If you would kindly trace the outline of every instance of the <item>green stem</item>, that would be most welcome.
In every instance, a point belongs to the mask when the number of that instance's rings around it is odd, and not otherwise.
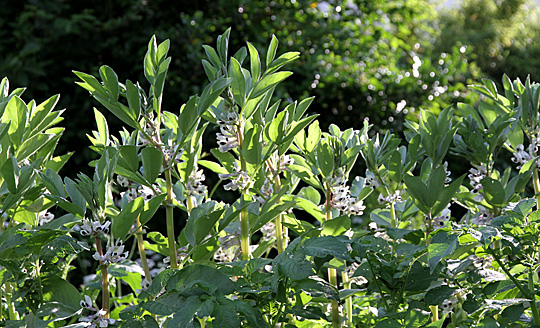
[[[139,216],[137,216],[136,223],[138,228],[136,234],[137,243],[143,269],[145,273],[145,277],[148,282],[151,282],[152,280],[147,260],[145,252],[145,249],[143,241],[143,232]]]
[[[241,240],[242,258],[245,260],[249,260],[251,256],[250,251],[250,241],[249,230],[248,211],[247,206],[246,208],[242,210],[240,214],[241,232]]]
[[[345,313],[347,320],[347,327],[354,327],[353,324],[353,312],[352,295],[351,295],[346,298],[345,303]],[[349,280],[348,274],[346,272],[342,272],[342,276],[343,286],[344,289],[350,289],[351,287],[351,283]]]
[[[432,315],[432,322],[435,322],[439,320],[438,307],[438,305],[430,305],[429,307],[431,311]]]
[[[391,227],[393,228],[397,228],[397,224],[395,208],[394,202],[392,200],[391,205]]]
[[[337,328],[341,327],[341,323],[339,309],[339,303],[335,300],[331,300],[332,314],[332,324],[333,328]],[[332,188],[328,187],[326,193],[326,221],[332,220],[331,205],[331,189]],[[332,268],[328,268],[328,275],[329,283],[334,286],[339,290],[337,278],[337,273],[336,269]]]
[[[529,293],[517,280],[511,273],[504,265],[498,256],[488,247],[486,249],[488,252],[495,260],[503,270],[507,276],[511,279],[514,284],[520,291],[524,296],[530,300],[531,309],[535,325],[540,325],[540,317],[537,305],[536,304],[536,297],[533,289],[532,293]],[[533,279],[531,273],[530,273],[529,279]]]
[[[202,317],[204,318],[198,318],[200,325],[201,328],[205,328],[206,326],[206,317]]]
[[[106,265],[101,262],[102,289],[102,309],[106,311],[105,318],[109,318],[110,310],[110,291],[108,275],[108,265]],[[95,237],[96,248],[101,257],[104,253],[102,248],[101,241],[99,237]]]
[[[535,193],[536,202],[537,206],[537,209],[540,209],[540,182],[537,169],[534,169],[533,172],[533,185]]]
[[[339,308],[339,304],[336,300],[332,300],[331,302],[332,312],[332,327],[337,328],[341,327]],[[329,283],[337,288],[338,288],[337,274],[337,270],[333,268],[328,268]]]
[[[540,317],[538,308],[536,304],[536,297],[534,287],[533,272],[529,269],[528,275],[529,287],[529,291],[531,299],[531,309],[533,316],[535,325],[540,325]]]
[[[172,200],[172,184],[171,167],[165,171],[166,181],[167,196],[166,201],[166,219],[167,231],[169,254],[170,258],[171,268],[176,269],[178,268],[178,264],[176,251],[176,247],[174,227],[173,209]]]
[[[240,216],[241,240],[241,244],[242,258],[245,260],[249,260],[251,256],[250,249],[249,219],[248,214],[248,208],[246,207],[241,211]],[[238,148],[241,149],[243,142],[243,136],[242,125],[239,121],[239,125],[237,125]],[[240,152],[239,156],[241,167],[241,171],[246,173],[247,169],[247,164],[244,158]],[[241,192],[243,197],[247,192],[250,186],[246,186]]]
[[[278,250],[278,254],[284,252],[287,246],[287,228],[283,226],[284,217],[282,213],[275,217],[276,240]],[[275,192],[279,192],[281,186],[281,182],[278,173],[275,176],[274,182],[275,188]],[[281,202],[281,198],[278,201],[279,204]]]
[[[17,311],[16,311],[14,302],[12,300],[12,295],[13,291],[12,284],[8,282],[8,283],[5,284],[6,288],[6,302],[8,306],[8,316],[9,320],[19,320],[19,316]]]

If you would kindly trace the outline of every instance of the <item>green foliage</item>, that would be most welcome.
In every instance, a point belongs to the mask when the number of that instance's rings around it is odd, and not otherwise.
[[[76,70],[77,83],[104,107],[94,110],[97,131],[87,135],[98,158],[90,163],[94,174],[67,178],[58,172],[70,155],[53,156],[63,129],[55,127],[62,113],[53,111],[57,96],[39,104],[22,100],[22,89],[9,92],[7,79],[2,80],[0,99],[0,211],[3,223],[0,230],[0,320],[8,326],[58,326],[79,327],[84,325],[144,327],[240,327],[312,326],[331,327],[473,327],[493,325],[520,327],[540,324],[536,295],[538,288],[538,235],[540,231],[538,158],[540,85],[528,79],[524,82],[504,77],[501,92],[490,79],[470,89],[483,96],[477,106],[461,104],[443,109],[438,115],[422,110],[417,121],[406,121],[405,140],[389,132],[377,132],[365,121],[360,130],[342,129],[333,124],[322,130],[316,116],[307,114],[313,98],[285,104],[272,100],[284,80],[293,76],[282,68],[300,60],[297,52],[282,52],[274,35],[262,53],[250,42],[231,55],[230,28],[217,38],[216,48],[206,45],[203,66],[210,82],[176,111],[164,109],[164,86],[172,58],[167,56],[171,42],[152,37],[142,64],[147,83],[122,81],[109,65],[96,70],[99,78]],[[86,260],[90,251],[93,263],[79,290],[68,276],[73,260]],[[451,173],[446,160],[449,153],[463,157],[470,168],[468,176]],[[206,153],[202,148],[208,141],[204,133],[210,126],[218,128],[217,147]],[[199,165],[218,174],[220,180],[211,191],[203,183],[206,175]],[[108,111],[127,126],[117,131],[109,128]],[[220,188],[235,200],[223,203],[213,192]],[[508,151],[517,167],[504,167],[503,149]],[[363,176],[353,176],[359,158],[367,169]],[[165,226],[166,234],[151,230],[151,223]],[[378,196],[379,204],[363,203],[372,194]],[[53,220],[46,210],[68,213]],[[366,228],[354,223],[360,220],[369,221]],[[532,182],[533,194],[526,188]]]

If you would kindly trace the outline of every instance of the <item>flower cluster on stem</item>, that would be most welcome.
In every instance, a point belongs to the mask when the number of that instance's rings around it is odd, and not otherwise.
[[[92,311],[94,311],[97,313],[84,317],[82,317],[78,320],[81,321],[84,326],[92,328],[103,327],[107,327],[112,324],[113,324],[117,321],[106,317],[108,312],[100,308],[99,311],[95,306],[89,295],[84,295],[84,300],[81,301],[80,304],[82,308]]]
[[[218,126],[220,127],[220,131],[216,134],[218,146],[218,150],[221,152],[226,152],[239,146],[237,131],[237,126],[239,122],[239,116],[234,112],[228,112],[224,114],[221,114],[221,120],[217,121]]]
[[[330,182],[331,194],[331,198],[330,205],[335,208],[348,214],[358,215],[362,214],[365,208],[362,201],[358,201],[357,198],[352,196],[350,190],[349,186],[347,186],[343,176],[339,175],[333,177]]]
[[[475,194],[474,199],[474,200],[479,202],[483,200],[483,195],[480,193],[483,187],[481,183],[481,180],[485,178],[487,173],[487,170],[484,164],[481,165],[476,167],[471,168],[469,171],[468,177],[469,177],[472,188],[473,186],[472,194]]]
[[[239,189],[243,190],[248,186],[250,182],[250,178],[247,172],[241,170],[237,163],[235,163],[233,169],[233,173],[223,174],[219,174],[219,178],[223,180],[227,179],[231,179],[231,181],[222,187],[226,190],[235,190]]]

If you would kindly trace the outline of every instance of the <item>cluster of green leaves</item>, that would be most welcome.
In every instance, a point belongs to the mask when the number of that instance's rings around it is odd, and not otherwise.
[[[502,93],[490,79],[470,88],[484,97],[477,107],[462,104],[442,110],[438,116],[422,110],[417,121],[407,121],[404,141],[389,132],[372,134],[367,121],[359,131],[330,125],[325,133],[314,115],[305,115],[313,97],[283,105],[271,99],[278,85],[292,75],[281,68],[299,58],[295,51],[278,55],[278,39],[272,37],[263,57],[251,43],[229,56],[230,29],[218,37],[217,47],[205,46],[206,59],[201,63],[210,82],[175,112],[162,110],[164,87],[170,62],[168,41],[150,40],[144,62],[144,72],[149,88],[138,82],[121,82],[112,67],[102,66],[97,77],[77,71],[78,84],[126,126],[116,134],[110,132],[105,114],[94,110],[98,130],[88,136],[99,159],[90,163],[95,174],[63,178],[58,172],[70,155],[52,156],[63,129],[53,127],[62,113],[53,111],[57,96],[39,105],[21,100],[22,88],[9,93],[6,79],[2,81],[0,134],[1,158],[0,212],[5,222],[0,233],[2,291],[0,315],[10,326],[86,326],[79,319],[103,326],[138,327],[277,327],[425,327],[540,326],[536,295],[538,288],[538,210],[540,183],[537,166],[540,84],[504,78]],[[68,280],[71,261],[90,249],[95,246],[95,278],[85,282],[79,291]],[[234,201],[224,204],[202,185],[201,166],[220,175]],[[448,172],[448,153],[466,158],[472,167],[469,182]],[[153,277],[146,256],[147,250],[169,257],[169,267]],[[220,127],[218,148],[203,152],[204,131],[212,124]],[[501,173],[500,151],[510,151],[521,169],[507,168]],[[38,214],[54,206],[68,214],[47,223]],[[367,169],[364,176],[350,177],[359,158]],[[378,194],[381,205],[364,208],[362,200]],[[370,220],[369,230],[351,224],[354,218]],[[166,226],[166,235],[149,230],[151,222]],[[450,214],[458,205],[466,212],[462,217]],[[123,247],[132,244],[134,249],[124,256]],[[531,195],[526,188],[531,181],[535,193]],[[165,218],[155,214],[164,206]],[[83,239],[76,238],[76,223]],[[268,226],[276,230],[268,236]]]
[[[71,263],[80,251],[88,248],[71,236],[69,228],[78,220],[72,215],[68,214],[51,221],[46,211],[55,205],[50,201],[45,195],[47,183],[45,174],[58,172],[70,157],[71,153],[60,156],[54,156],[55,149],[65,128],[55,127],[62,119],[62,111],[54,110],[59,98],[58,94],[38,104],[34,99],[27,103],[21,97],[25,90],[21,88],[10,91],[8,78],[3,78],[0,84],[0,211],[1,218],[0,235],[0,256],[2,293],[3,297],[0,308],[2,319],[16,326],[46,325],[52,322],[60,321],[75,314],[79,309],[80,296],[77,288],[67,281],[67,274],[73,267]],[[23,318],[19,315],[29,313]]]

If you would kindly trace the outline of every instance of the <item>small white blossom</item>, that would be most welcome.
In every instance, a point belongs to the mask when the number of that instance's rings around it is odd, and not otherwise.
[[[238,138],[236,129],[239,122],[239,119],[237,114],[233,112],[229,112],[221,115],[222,120],[216,122],[220,127],[220,132],[216,134],[218,146],[218,150],[221,152],[226,152],[239,146]]]
[[[379,187],[380,186],[380,182],[378,180],[374,175],[374,174],[368,171],[366,171],[366,175],[364,183],[365,186],[371,188],[371,189],[375,189]]]
[[[261,241],[266,242],[272,241],[276,239],[276,228],[275,223],[270,221],[271,222],[266,223],[261,229],[261,231],[263,235],[261,239]]]
[[[105,310],[101,309],[94,314],[87,317],[83,317],[78,320],[84,323],[82,324],[90,328],[98,328],[96,327],[102,328],[107,327],[111,324],[115,324],[116,320],[108,318],[105,318],[105,317],[107,313]]]
[[[446,175],[445,184],[449,184],[452,180],[450,177],[451,173],[452,172],[448,170],[448,163],[446,160],[443,164],[443,167],[445,171]]]
[[[484,164],[481,165],[470,169],[469,172],[468,176],[470,180],[471,185],[474,189],[470,193],[475,194],[474,199],[474,200],[479,202],[483,200],[483,195],[480,193],[483,188],[482,183],[481,185],[481,180],[484,179],[487,173],[487,170]]]
[[[393,203],[401,201],[402,199],[399,191],[397,191],[393,194],[391,194],[385,197],[383,194],[379,194],[378,201],[380,204],[387,203]]]
[[[83,299],[80,303],[80,306],[83,308],[89,309],[94,311],[98,311],[97,310],[93,305],[93,302],[90,297],[89,295],[84,295],[84,301]]]
[[[79,231],[82,236],[94,236],[98,235],[107,234],[109,233],[110,227],[109,229],[111,223],[110,221],[106,221],[103,223],[96,221],[84,219]]]
[[[46,210],[41,212],[40,212],[38,216],[39,223],[37,224],[42,225],[48,223],[53,220],[55,216],[51,213]]]
[[[350,192],[349,186],[346,186],[343,177],[340,175],[332,177],[330,180],[332,197],[330,202],[331,206],[335,208],[348,214],[358,215],[362,214],[365,208],[362,201],[358,201],[357,198],[352,196]]]
[[[107,244],[107,249],[106,253],[102,256],[99,252],[95,252],[93,256],[94,259],[101,262],[106,265],[113,263],[119,263],[127,259],[129,253],[128,251],[124,252],[124,246],[121,240],[117,240],[116,244],[111,246],[109,242]]]
[[[474,224],[479,226],[488,225],[494,217],[492,213],[484,207],[482,206],[478,206],[479,213],[476,217],[471,218],[470,223]]]
[[[142,290],[146,290],[150,285],[150,282],[145,278],[144,277],[141,281],[141,288]]]
[[[185,162],[181,159],[184,151],[184,149],[179,148],[179,145],[173,145],[171,139],[168,140],[168,145],[163,147],[163,151],[165,162],[169,163],[173,162],[178,163],[182,163]]]
[[[119,193],[122,198],[125,197],[127,202],[131,202],[132,201],[138,197],[137,189],[135,188],[129,188],[127,191]]]
[[[516,150],[513,154],[513,156],[511,159],[513,162],[519,164],[516,169],[519,169],[525,164],[537,156],[536,152],[538,151],[538,140],[540,139],[534,138],[533,137],[533,141],[528,147],[526,152],[523,144],[520,144],[516,146]]]
[[[142,185],[140,185],[137,190],[140,197],[141,196],[146,201],[148,201],[155,197],[156,195],[153,189],[149,187]]]
[[[359,263],[355,262],[353,262],[350,266],[346,267],[345,271],[350,280],[350,282],[355,284],[359,286],[364,285],[368,283],[368,280],[363,276],[359,276],[353,277],[354,273],[356,272],[360,265]]]
[[[218,174],[219,178],[223,180],[232,178],[230,182],[224,186],[224,190],[235,190],[239,189],[243,190],[248,186],[250,182],[250,178],[247,172],[241,171],[239,166],[234,162],[233,173],[223,174]]]
[[[260,191],[261,196],[256,195],[255,194],[254,199],[262,205],[263,204],[273,195],[273,186],[270,180],[266,178],[265,179],[261,188]]]
[[[186,189],[189,195],[192,196],[205,194],[207,192],[207,188],[203,183],[205,179],[205,176],[203,170],[198,170],[197,172],[195,169],[189,177],[187,182],[186,183]]]
[[[433,218],[433,226],[435,230],[437,230],[445,226],[448,221],[450,220],[451,216],[451,212],[448,205],[441,213],[442,214],[438,216]]]
[[[448,299],[446,299],[442,302],[441,307],[443,315],[445,315],[453,312],[455,305],[457,305],[458,301],[456,297],[452,297]]]
[[[126,178],[122,176],[118,175],[117,177],[117,181],[120,186],[123,187],[128,187],[129,185],[129,180]]]
[[[279,166],[279,170],[281,171],[285,171],[289,165],[294,164],[294,161],[290,156],[286,155],[282,155],[280,158]]]

